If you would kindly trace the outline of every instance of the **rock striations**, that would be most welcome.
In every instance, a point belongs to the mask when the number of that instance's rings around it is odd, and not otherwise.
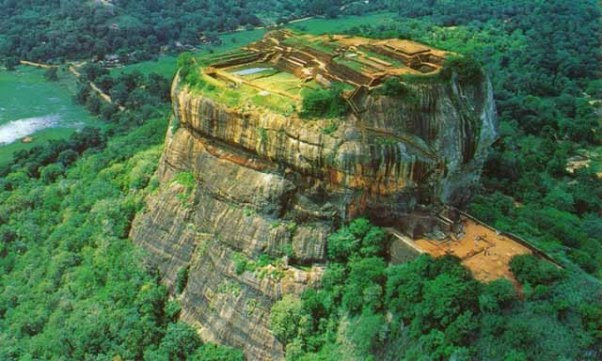
[[[319,282],[325,257],[327,236],[340,224],[359,215],[366,215],[378,224],[396,227],[414,237],[440,226],[436,213],[440,205],[463,206],[477,182],[487,151],[495,136],[495,113],[491,87],[485,78],[464,82],[454,72],[450,77],[435,76],[406,82],[412,97],[389,95],[374,88],[350,82],[352,89],[345,94],[355,110],[337,119],[302,119],[297,112],[283,112],[249,101],[236,105],[228,104],[176,76],[172,89],[174,114],[158,172],[161,187],[147,201],[146,211],[137,217],[131,233],[132,239],[148,251],[149,261],[158,267],[166,284],[182,305],[181,318],[196,327],[204,340],[242,347],[250,360],[279,360],[283,358],[283,347],[269,330],[269,311],[272,304],[286,293],[299,293]],[[283,53],[259,54],[248,57],[254,64],[230,62],[226,66],[251,68],[269,65],[275,72],[288,70],[281,66]],[[255,87],[240,76],[241,80],[207,79],[210,87]],[[303,65],[311,76],[311,69],[334,57],[323,56],[314,63],[306,59]],[[340,58],[350,48],[362,57],[361,50],[347,44],[348,48],[335,50]],[[274,45],[288,54],[296,49],[279,44],[277,36]],[[322,68],[315,76],[328,81],[328,72]],[[269,90],[257,88],[261,96],[270,97]],[[371,85],[379,81],[372,71]]]

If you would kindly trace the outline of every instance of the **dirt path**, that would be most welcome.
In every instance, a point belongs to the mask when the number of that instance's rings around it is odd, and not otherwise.
[[[302,18],[301,18],[290,21],[289,22],[285,24],[285,26],[296,23],[307,21],[315,18],[315,16],[310,16]],[[218,34],[221,35],[230,34],[247,31],[249,30],[245,27],[241,26],[234,30],[223,32]],[[265,29],[268,27],[264,26],[256,26],[258,27],[254,27],[250,30],[258,30]]]
[[[81,73],[79,73],[73,65],[69,65],[68,70],[78,78],[81,77]]]
[[[39,68],[47,69],[54,68],[58,68],[58,66],[56,65],[45,64],[28,61],[24,60],[20,60],[20,64],[22,65],[31,66]]]
[[[95,83],[91,82],[89,82],[90,87],[105,101],[109,103],[113,104],[112,98],[107,94],[102,91]],[[69,72],[71,72],[76,78],[80,78],[81,74],[76,68],[73,64],[70,64],[68,68]],[[119,105],[118,108],[120,111],[124,111],[126,107]]]
[[[46,69],[53,68],[57,68],[60,66],[56,65],[46,64],[33,62],[24,60],[20,60],[20,64],[24,65],[29,66]],[[105,101],[109,103],[113,104],[111,97],[100,89],[95,83],[89,82],[90,87]],[[81,77],[81,73],[77,69],[73,62],[68,67],[69,72],[71,72],[75,77],[79,79]],[[118,107],[120,111],[124,111],[125,107],[120,105]],[[84,62],[77,65],[80,66],[87,64]]]
[[[314,18],[314,16],[311,16],[302,18],[294,20],[293,20],[287,23],[290,24],[297,23],[306,21],[310,20]]]

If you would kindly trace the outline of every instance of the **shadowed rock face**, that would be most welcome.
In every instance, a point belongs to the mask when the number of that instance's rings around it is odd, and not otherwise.
[[[179,297],[182,307],[182,319],[197,327],[203,339],[243,347],[250,360],[278,360],[283,358],[283,347],[268,330],[269,311],[272,304],[284,294],[301,292],[319,281],[325,256],[327,236],[340,224],[359,215],[366,215],[378,224],[394,226],[414,234],[418,223],[423,232],[438,225],[431,211],[443,203],[461,207],[470,197],[472,188],[477,184],[486,153],[495,136],[495,113],[491,87],[487,81],[472,86],[454,81],[411,85],[419,100],[409,103],[396,98],[371,94],[363,98],[361,106],[367,111],[337,121],[337,130],[327,135],[323,130],[330,120],[302,120],[295,114],[288,116],[250,105],[231,109],[182,84],[176,76],[172,90],[175,127],[170,127],[158,174],[162,186],[147,202],[146,212],[137,218],[131,233],[132,239],[148,251],[149,261],[158,266],[166,283],[174,294],[178,270],[189,267],[188,283]],[[264,255],[279,263],[241,272],[240,259],[256,260]],[[194,188],[182,186],[173,180],[181,172],[191,172],[195,180]]]

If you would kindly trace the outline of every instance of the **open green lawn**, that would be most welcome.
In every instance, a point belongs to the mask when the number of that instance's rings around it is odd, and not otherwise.
[[[317,18],[312,19],[292,24],[288,27],[292,29],[310,33],[310,34],[321,35],[327,33],[341,33],[344,31],[356,26],[367,25],[376,26],[393,22],[397,14],[392,12],[379,12],[361,16],[342,16],[335,19]]]
[[[280,113],[286,114],[294,110],[295,101],[289,98],[271,92],[263,93],[259,90],[253,87],[243,84],[235,88],[231,88],[221,81],[203,74],[202,77],[203,83],[203,87],[195,87],[195,90],[210,98],[223,103],[230,107],[237,107],[246,103],[250,103],[258,106],[267,108]],[[274,76],[284,80],[284,82],[293,86],[292,81],[298,86],[299,80],[291,74],[285,73],[279,73]],[[276,90],[284,92],[286,90],[281,87]]]
[[[67,137],[76,130],[88,125],[99,127],[104,125],[101,121],[89,114],[85,108],[72,101],[73,82],[70,74],[60,73],[61,82],[50,82],[45,79],[43,70],[24,66],[19,66],[15,72],[0,71],[0,165],[8,163],[15,151],[27,149],[51,139],[59,139]],[[19,139],[32,134],[34,141],[28,144],[22,143]]]
[[[122,67],[115,68],[111,70],[111,75],[117,75],[126,72],[130,72],[137,70],[145,74],[154,72],[171,79],[176,71],[177,56],[173,55],[163,55],[156,60],[127,65]],[[194,53],[197,55],[209,54],[211,51],[216,52],[222,52],[237,48],[258,40],[266,33],[265,29],[255,29],[253,30],[227,33],[220,36],[222,43],[221,45],[212,47],[206,47]]]

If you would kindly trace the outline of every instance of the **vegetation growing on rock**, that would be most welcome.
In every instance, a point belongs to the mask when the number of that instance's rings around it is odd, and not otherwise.
[[[273,305],[271,326],[277,336],[286,346],[287,360],[447,360],[451,358],[462,360],[551,360],[579,358],[594,354],[601,341],[597,328],[602,324],[591,321],[595,307],[590,305],[602,292],[600,285],[577,272],[562,270],[544,260],[528,255],[515,257],[510,266],[524,289],[524,300],[518,296],[516,287],[508,280],[499,280],[485,284],[477,282],[456,257],[448,256],[436,259],[424,255],[413,261],[398,265],[387,264],[387,237],[382,230],[359,218],[330,236],[328,245],[329,265],[323,277],[321,288],[307,290],[299,299],[288,295]],[[594,289],[583,289],[585,284]],[[570,317],[574,322],[563,322]],[[558,341],[553,344],[548,343],[553,339]]]
[[[459,80],[465,83],[472,84],[479,83],[485,75],[481,66],[475,59],[469,56],[453,56],[446,59],[440,75],[445,79],[450,79],[454,74],[457,75]]]
[[[379,94],[398,98],[403,100],[409,103],[415,103],[419,100],[417,96],[412,88],[406,84],[402,82],[402,79],[395,77],[390,77],[384,81],[381,87],[377,88],[376,94]]]
[[[317,89],[308,91],[303,95],[302,104],[302,109],[300,115],[305,118],[331,118],[343,116],[345,114],[349,111],[349,105],[342,96],[343,88],[342,84],[335,84],[327,89]]]

